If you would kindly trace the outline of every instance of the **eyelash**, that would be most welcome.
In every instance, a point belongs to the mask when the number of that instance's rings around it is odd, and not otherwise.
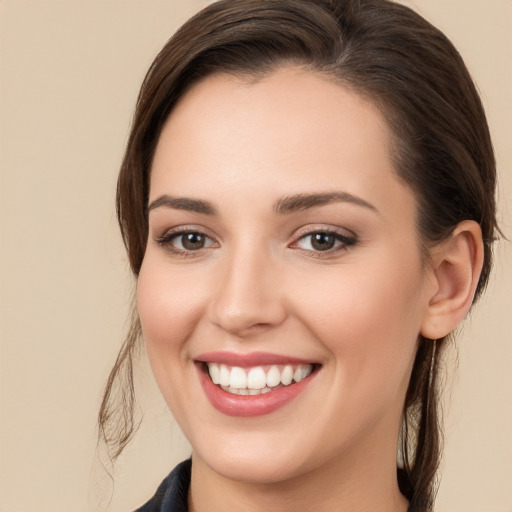
[[[204,247],[194,250],[179,249],[172,244],[173,240],[188,235],[196,235],[203,236],[207,240],[213,241],[215,243],[214,239],[199,229],[190,227],[183,227],[166,233],[160,237],[156,238],[156,243],[172,253],[179,256],[185,257],[194,257],[202,253],[202,252],[209,247]]]
[[[195,228],[190,228],[184,227],[166,233],[162,236],[155,239],[156,243],[172,253],[185,258],[190,257],[195,257],[202,254],[205,249],[208,249],[218,243],[211,237],[202,231]],[[323,229],[306,230],[298,233],[297,238],[289,247],[301,250],[298,246],[299,242],[318,234],[332,236],[339,244],[327,250],[301,249],[313,257],[320,258],[327,258],[342,251],[346,251],[350,247],[355,245],[358,241],[355,233],[349,236],[342,234],[338,231],[331,229],[325,228]],[[209,240],[213,243],[208,247],[202,247],[196,250],[179,249],[172,244],[172,241],[185,235],[197,235],[205,237],[205,240]]]
[[[303,232],[299,232],[297,240],[291,244],[291,247],[295,249],[300,249],[297,245],[302,241],[317,234],[332,236],[335,240],[333,241],[340,243],[332,248],[323,251],[319,250],[305,249],[301,249],[306,252],[311,256],[318,258],[328,258],[333,256],[340,252],[346,251],[350,247],[354,246],[358,241],[356,235],[354,234],[349,235],[343,234],[336,230],[327,228],[319,228],[321,229],[306,230]]]

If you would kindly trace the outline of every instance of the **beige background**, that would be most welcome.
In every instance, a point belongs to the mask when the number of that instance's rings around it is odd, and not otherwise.
[[[116,467],[114,486],[95,456],[95,419],[104,381],[123,336],[131,284],[114,217],[113,201],[116,177],[139,84],[152,58],[177,26],[205,1],[0,0],[0,186],[1,272],[0,436],[0,512],[80,512],[101,510],[110,501],[111,512],[128,512],[145,501],[172,466],[188,454],[188,447],[172,422],[148,372],[141,374],[142,405],[147,416],[138,436]],[[468,321],[459,342],[459,367],[449,402],[445,461],[437,512],[512,512],[512,349],[511,336],[512,290],[512,252],[510,243],[501,242],[496,250],[499,260],[486,298]],[[500,173],[500,216],[505,233],[512,239],[512,93],[512,0],[416,0],[416,7],[449,35],[464,56],[483,94],[494,138]]]

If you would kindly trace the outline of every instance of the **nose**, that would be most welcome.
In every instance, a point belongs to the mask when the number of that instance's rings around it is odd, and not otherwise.
[[[210,306],[210,318],[213,323],[231,335],[240,338],[247,338],[282,324],[286,317],[286,308],[279,276],[279,267],[269,252],[254,250],[242,247],[223,262],[225,270],[222,275]]]

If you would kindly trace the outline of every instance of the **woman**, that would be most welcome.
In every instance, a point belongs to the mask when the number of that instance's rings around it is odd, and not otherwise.
[[[192,458],[174,470],[141,511],[290,510],[334,510],[425,511],[433,508],[441,436],[438,413],[437,376],[450,333],[462,321],[488,280],[495,231],[495,163],[484,112],[470,77],[458,53],[439,31],[406,7],[384,0],[288,1],[230,0],[211,5],[184,25],[158,55],[144,80],[118,184],[119,222],[137,284],[137,313],[108,383],[100,415],[101,434],[117,457],[133,432],[132,358],[142,334],[157,384],[193,448]],[[123,414],[115,409],[114,388],[125,377]]]

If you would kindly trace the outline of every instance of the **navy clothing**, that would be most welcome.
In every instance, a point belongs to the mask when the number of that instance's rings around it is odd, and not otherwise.
[[[190,484],[191,472],[191,458],[178,465],[162,483],[157,490],[156,494],[144,505],[134,512],[187,512],[188,508],[187,497]]]

